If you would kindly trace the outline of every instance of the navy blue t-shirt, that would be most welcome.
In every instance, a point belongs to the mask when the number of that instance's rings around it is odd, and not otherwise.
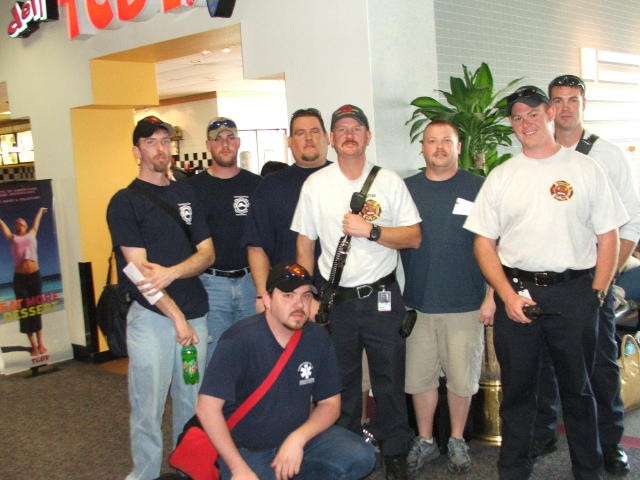
[[[283,262],[296,260],[296,243],[297,233],[290,229],[291,223],[303,183],[311,174],[331,163],[327,162],[323,166],[316,168],[301,168],[295,164],[264,177],[254,192],[254,200],[245,227],[243,246],[254,246],[263,248],[272,265]]]
[[[158,186],[135,178],[133,183],[144,188],[173,208],[187,226],[192,239],[188,239],[184,231],[168,213],[142,194],[129,188],[120,189],[112,198],[107,208],[107,220],[116,254],[119,283],[127,288],[141,305],[160,314],[159,310],[150,304],[122,271],[126,263],[119,246],[146,248],[148,261],[165,266],[170,266],[180,263],[193,254],[195,246],[210,236],[206,223],[203,210],[192,188],[183,182],[171,182],[166,186]],[[197,276],[191,278],[175,280],[165,289],[188,319],[198,318],[206,314],[209,308],[207,294]]]
[[[206,219],[215,248],[215,261],[213,267],[222,270],[234,270],[244,268],[248,265],[246,249],[241,244],[242,236],[249,211],[253,208],[253,193],[262,178],[258,175],[242,169],[232,178],[225,179],[212,176],[206,171],[192,177],[187,180],[194,188],[199,199],[205,210]]]
[[[404,180],[421,215],[422,244],[418,249],[407,249],[400,251],[406,280],[403,296],[406,305],[426,313],[456,313],[477,310],[482,302],[486,291],[484,281],[473,252],[474,234],[463,227],[467,214],[453,214],[457,199],[473,202],[483,182],[483,178],[460,169],[453,178],[443,181],[433,181],[426,178],[423,171]]]
[[[291,357],[277,380],[261,400],[237,425],[231,432],[237,446],[252,449],[277,448],[289,434],[308,419],[310,411],[310,399],[320,401],[338,394],[341,390],[341,382],[334,348],[326,329],[309,321],[304,327],[302,337]],[[218,343],[205,373],[200,393],[225,400],[223,413],[227,419],[262,382],[270,372],[284,350],[270,332],[264,313],[248,317],[238,322],[225,331]]]

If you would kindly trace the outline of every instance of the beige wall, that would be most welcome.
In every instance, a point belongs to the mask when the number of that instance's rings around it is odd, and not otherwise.
[[[0,81],[6,81],[14,118],[27,117],[31,118],[38,178],[52,178],[54,186],[66,310],[53,314],[67,317],[72,343],[84,344],[84,336],[77,263],[81,261],[104,262],[104,254],[99,245],[89,258],[83,231],[86,220],[82,212],[91,208],[83,189],[85,182],[96,183],[94,176],[76,171],[78,160],[73,146],[78,112],[74,108],[96,105],[91,81],[90,60],[105,55],[237,23],[241,24],[245,78],[254,78],[285,74],[288,113],[302,106],[317,106],[327,118],[338,105],[349,102],[360,105],[369,115],[374,133],[374,143],[369,147],[370,158],[375,160],[378,137],[394,151],[379,160],[382,165],[402,170],[407,161],[415,159],[415,150],[406,141],[408,131],[397,112],[405,108],[408,117],[411,109],[401,105],[422,92],[436,87],[429,80],[435,71],[435,39],[432,32],[415,23],[413,19],[433,17],[431,0],[407,0],[399,10],[394,9],[393,21],[382,29],[379,20],[390,12],[389,2],[378,0],[331,0],[320,2],[293,0],[245,0],[238,2],[232,19],[210,18],[205,8],[195,8],[177,13],[159,14],[146,21],[130,22],[118,29],[100,31],[92,37],[70,41],[66,32],[66,13],[63,7],[60,21],[45,23],[29,39],[10,39],[5,36],[0,42],[0,56],[3,65]],[[372,77],[372,34],[381,42],[380,33],[392,41],[409,29],[414,36],[415,47],[400,48],[388,68],[395,72],[380,88],[374,88]],[[93,161],[100,162],[109,157],[111,146],[94,148]],[[104,211],[94,211],[90,215],[97,229],[104,229]],[[6,6],[0,8],[0,25],[9,25],[10,9]],[[132,121],[127,121],[122,130],[133,127]],[[376,50],[387,48],[384,42],[377,44]],[[124,87],[133,90],[141,88],[134,84]],[[117,186],[126,186],[129,178]],[[396,120],[385,121],[392,114]],[[121,145],[130,146],[128,138]]]

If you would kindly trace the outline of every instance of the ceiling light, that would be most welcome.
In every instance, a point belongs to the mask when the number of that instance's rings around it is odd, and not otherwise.
[[[12,112],[8,110],[6,111],[0,112],[1,115],[10,115],[11,113]]]
[[[192,59],[189,63],[196,64],[202,63],[202,60],[198,59]]]
[[[209,50],[205,50],[207,49],[200,51],[201,55],[206,56],[210,54],[212,52]]]
[[[222,49],[222,53],[231,53],[231,49],[228,47],[226,47]]]

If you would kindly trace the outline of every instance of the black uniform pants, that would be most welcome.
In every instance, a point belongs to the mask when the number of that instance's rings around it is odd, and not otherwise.
[[[331,333],[334,343],[341,372],[343,387],[340,417],[337,424],[361,434],[362,390],[362,350],[366,349],[373,395],[376,402],[376,412],[371,428],[372,433],[381,443],[382,455],[406,455],[413,434],[408,424],[407,409],[404,389],[405,373],[405,341],[398,333],[405,311],[398,284],[395,282],[386,288],[392,293],[392,311],[378,312],[378,291],[374,291],[369,297],[362,299],[353,299],[335,306],[331,314]]]
[[[591,381],[597,404],[599,433],[601,445],[616,445],[620,443],[624,429],[624,409],[620,395],[620,376],[619,367],[617,363],[618,349],[615,337],[615,325],[614,298],[610,291],[599,311],[598,334],[595,363]],[[547,352],[540,372],[538,391],[538,413],[535,425],[535,438],[546,440],[555,436],[557,426],[559,399],[558,389],[554,370]]]
[[[529,324],[516,323],[507,317],[503,302],[497,297],[497,310],[495,318],[494,341],[496,354],[500,364],[503,395],[500,411],[502,426],[502,444],[499,455],[498,468],[501,480],[524,480],[530,476],[533,464],[529,454],[532,442],[537,408],[536,395],[543,348],[547,348],[557,375],[574,477],[578,480],[604,479],[602,453],[599,443],[596,419],[596,405],[590,382],[596,346],[598,301],[591,287],[592,275],[585,275],[576,279],[549,286],[537,286],[532,282],[524,281],[523,285],[529,292],[531,296],[545,311],[559,313],[555,315],[545,315]]]

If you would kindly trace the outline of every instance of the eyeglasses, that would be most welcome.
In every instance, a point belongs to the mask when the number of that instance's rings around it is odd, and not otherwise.
[[[583,92],[586,90],[585,84],[581,78],[574,75],[561,75],[552,80],[549,85],[549,90],[554,87],[568,86],[569,87],[577,87],[581,88]]]
[[[225,127],[235,129],[237,130],[237,126],[236,126],[235,122],[229,119],[224,119],[226,120],[217,120],[210,123],[207,130],[209,132],[213,130],[216,130],[224,126]]]

